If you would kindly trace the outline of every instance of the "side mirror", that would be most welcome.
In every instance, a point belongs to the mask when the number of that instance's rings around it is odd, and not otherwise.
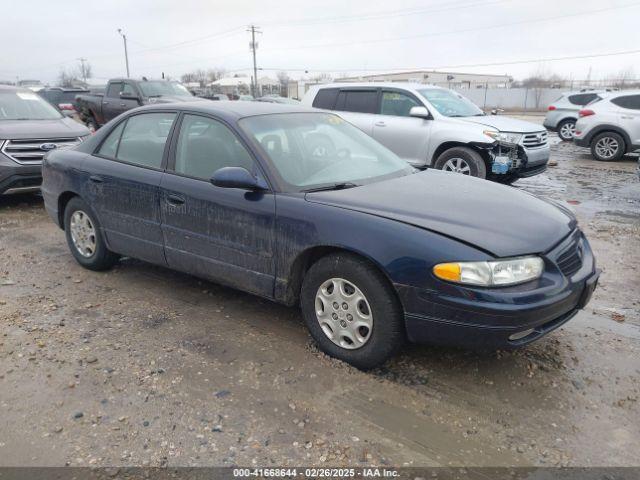
[[[253,191],[266,190],[267,186],[263,180],[255,177],[246,169],[242,167],[225,167],[215,171],[210,181],[215,186],[223,188],[234,188]]]
[[[422,106],[415,106],[410,109],[409,116],[413,117],[426,119],[430,119],[431,117],[430,113],[426,107]]]
[[[126,93],[124,92],[120,92],[119,97],[123,100],[134,100],[139,101],[140,99],[138,95]]]

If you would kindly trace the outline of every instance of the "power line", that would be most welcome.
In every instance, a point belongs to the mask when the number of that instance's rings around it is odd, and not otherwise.
[[[366,14],[332,17],[327,17],[315,19],[309,18],[283,20],[268,22],[261,22],[265,25],[275,27],[292,27],[336,23],[344,23],[386,19],[397,17],[413,15],[419,15],[427,13],[436,13],[465,8],[471,8],[509,2],[514,0],[492,0],[463,4],[455,4],[447,3],[447,7],[437,8],[412,8],[399,10],[397,9]]]
[[[284,51],[330,47],[360,44],[364,44],[381,43],[402,40],[431,37],[446,35],[472,32],[498,28],[510,27],[520,25],[532,23],[537,23],[579,16],[588,15],[626,8],[631,8],[640,5],[640,2],[620,6],[616,6],[598,9],[542,18],[517,21],[486,26],[473,27],[465,29],[448,31],[409,35],[396,37],[381,38],[366,40],[354,40],[347,42],[330,43],[307,45],[300,45],[291,47],[268,49],[266,51]]]
[[[352,72],[366,72],[395,71],[408,71],[437,70],[455,68],[467,68],[508,65],[545,62],[552,61],[583,59],[635,54],[640,54],[640,49],[596,54],[589,54],[570,56],[551,57],[534,59],[487,63],[448,65],[424,67],[390,67],[371,69],[373,68],[363,69],[327,69],[268,67],[261,68],[261,70],[283,70],[297,72],[315,72],[328,73],[333,72],[337,73]]]

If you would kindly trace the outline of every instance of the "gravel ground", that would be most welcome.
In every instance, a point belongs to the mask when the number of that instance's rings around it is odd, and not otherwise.
[[[63,233],[48,219],[37,196],[0,198],[0,466],[17,465],[59,466],[349,465],[438,466],[564,465],[591,466],[639,465],[640,419],[640,194],[635,157],[614,163],[597,163],[583,150],[557,142],[552,146],[554,165],[545,174],[516,183],[517,187],[565,202],[575,211],[604,271],[592,303],[565,326],[535,344],[515,352],[476,353],[454,349],[413,346],[384,367],[366,374],[320,353],[309,340],[298,311],[169,270],[126,259],[110,272],[96,273],[79,268],[68,252]]]

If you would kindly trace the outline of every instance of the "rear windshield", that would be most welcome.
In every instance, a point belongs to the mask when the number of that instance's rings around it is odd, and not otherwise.
[[[16,91],[12,90],[4,91],[0,90],[0,121],[7,120],[39,120],[58,119],[62,117],[58,110],[41,97],[35,93],[30,91]]]

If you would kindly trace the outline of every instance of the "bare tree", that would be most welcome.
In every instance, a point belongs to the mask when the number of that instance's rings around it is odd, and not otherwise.
[[[78,67],[78,75],[80,79],[81,77],[86,84],[86,80],[92,77],[92,66],[86,59],[82,58],[80,59],[79,60],[80,64]]]
[[[59,86],[68,88],[74,86],[78,81],[77,74],[75,71],[62,68],[58,75],[58,82]]]

